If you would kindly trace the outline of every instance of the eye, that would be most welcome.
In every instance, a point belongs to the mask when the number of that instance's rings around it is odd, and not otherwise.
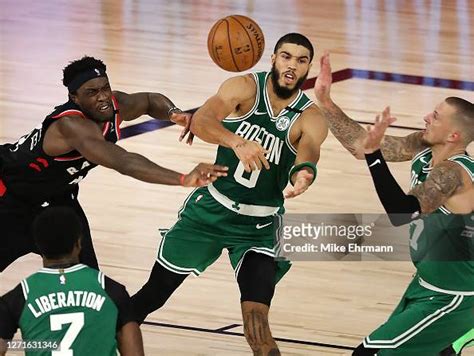
[[[301,60],[300,58],[298,62],[301,64],[306,64],[307,63],[307,59],[303,58]]]

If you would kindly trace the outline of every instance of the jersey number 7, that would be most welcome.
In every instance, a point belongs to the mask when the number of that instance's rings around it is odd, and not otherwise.
[[[84,325],[84,313],[78,312],[79,313],[58,314],[50,316],[50,325],[51,331],[57,331],[62,330],[64,324],[70,324],[70,325],[63,338],[60,343],[58,351],[52,351],[52,356],[72,356],[74,355],[73,351],[71,347],[78,335]]]

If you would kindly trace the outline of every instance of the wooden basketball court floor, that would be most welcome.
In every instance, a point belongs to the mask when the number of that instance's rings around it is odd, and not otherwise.
[[[422,118],[447,96],[458,96],[474,101],[474,5],[470,0],[356,1],[329,0],[167,1],[140,0],[68,1],[0,0],[0,143],[15,141],[34,127],[57,105],[66,100],[66,90],[61,84],[62,69],[69,61],[87,54],[103,59],[107,65],[112,87],[126,92],[155,91],[167,95],[184,110],[199,107],[231,74],[214,65],[207,54],[206,42],[208,30],[218,18],[232,14],[243,14],[255,19],[263,29],[266,40],[265,54],[254,70],[268,70],[273,46],[279,37],[289,32],[301,32],[311,39],[317,51],[309,77],[315,77],[319,69],[318,58],[324,50],[330,50],[333,72],[346,70],[346,78],[333,85],[333,97],[348,114],[361,121],[372,121],[376,114],[389,104],[401,127],[390,129],[391,134],[404,135],[424,126]],[[345,355],[389,316],[410,280],[414,269],[409,261],[389,262],[308,261],[296,263],[284,279],[278,284],[270,315],[272,330],[284,355]],[[81,202],[88,216],[101,268],[105,273],[126,285],[131,295],[145,282],[155,259],[159,239],[158,228],[171,226],[189,189],[146,184],[99,167],[81,183]],[[242,333],[238,288],[225,252],[220,259],[199,278],[190,277],[163,308],[150,316],[142,327],[146,352],[150,355],[242,355],[250,352]],[[364,162],[356,161],[330,134],[322,148],[317,181],[304,195],[286,203],[288,213],[373,213],[382,212]],[[177,142],[179,128],[172,126],[128,137],[119,143],[124,148],[144,155],[161,165],[185,172],[201,161],[213,161],[216,148],[197,139],[191,148]],[[0,293],[4,293],[41,265],[38,256],[29,255],[15,262],[0,277]],[[394,175],[406,190],[409,179],[409,163],[391,164]],[[312,88],[305,91],[313,97]]]

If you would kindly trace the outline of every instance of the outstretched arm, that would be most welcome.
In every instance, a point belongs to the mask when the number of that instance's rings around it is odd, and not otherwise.
[[[189,133],[192,116],[191,114],[182,112],[179,108],[176,107],[170,99],[163,95],[158,93],[154,93],[142,92],[130,94],[118,91],[114,91],[113,93],[119,104],[120,113],[122,120],[127,121],[135,120],[136,119],[143,115],[148,115],[155,119],[168,120],[184,127],[179,138],[180,141]],[[193,138],[193,134],[190,133],[187,140],[187,144],[192,144]]]
[[[178,172],[164,168],[154,163],[143,156],[135,153],[129,152],[119,146],[106,141],[103,137],[98,127],[94,122],[77,117],[64,117],[56,123],[58,131],[65,143],[69,146],[70,150],[76,150],[90,162],[115,170],[122,174],[127,175],[145,182],[172,185],[197,186],[205,185],[216,180],[220,176],[226,175],[226,168],[221,166],[216,166],[208,164],[199,164],[190,174],[183,176]]]
[[[408,194],[405,194],[392,175],[388,167],[380,150],[380,143],[386,129],[396,119],[390,116],[389,108],[386,108],[382,114],[382,118],[377,116],[374,126],[369,128],[368,134],[363,144],[367,163],[374,182],[377,193],[385,209],[394,225],[400,225],[408,222],[412,219],[417,217],[419,213],[430,213],[434,211],[442,205],[463,186],[463,169],[456,163],[447,161],[436,165],[426,180],[412,189]]]
[[[320,148],[328,134],[328,128],[325,120],[314,104],[301,115],[305,115],[299,119],[301,123],[301,136],[298,143],[297,155],[295,161],[295,167],[308,162],[316,166],[320,157]],[[286,192],[285,198],[293,198],[305,192],[316,178],[317,171],[305,166],[291,175],[290,180],[294,188]]]
[[[137,93],[129,94],[119,91],[114,91],[113,93],[119,104],[120,114],[123,121],[131,121],[143,115],[148,115],[155,119],[170,120],[172,113],[179,110],[170,99],[163,95],[158,93],[141,92]]]
[[[231,78],[222,83],[216,94],[212,96],[196,111],[191,128],[194,133],[204,141],[226,147],[232,148],[244,141],[243,138],[226,129],[221,122],[238,108],[241,103],[255,97],[256,91],[256,85],[253,79],[248,75]]]
[[[326,118],[331,131],[346,149],[358,159],[364,159],[364,155],[363,142],[367,135],[367,131],[359,124],[344,113],[332,100],[330,96],[330,89],[332,81],[331,67],[328,52],[321,59],[320,63],[321,67],[315,86],[315,94],[318,101],[318,105]],[[422,141],[422,132],[416,132],[404,137],[400,137],[385,135],[381,142],[381,150],[386,160],[395,162],[411,160],[415,154],[422,150],[425,146]]]
[[[216,94],[208,99],[199,109],[194,115],[190,130],[204,141],[233,149],[236,155],[243,164],[247,172],[264,167],[269,170],[269,165],[265,155],[265,151],[258,142],[246,140],[242,137],[235,134],[227,129],[222,125],[222,121],[233,112],[237,110],[238,106],[242,103],[255,98],[256,92],[256,85],[253,79],[249,75],[230,78],[223,83]]]

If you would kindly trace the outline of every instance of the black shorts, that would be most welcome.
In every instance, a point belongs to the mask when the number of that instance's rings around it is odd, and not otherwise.
[[[89,225],[86,217],[77,199],[77,189],[54,197],[47,200],[48,205],[44,204],[28,204],[23,202],[19,199],[15,199],[8,191],[0,199],[0,273],[8,266],[18,258],[31,252],[40,254],[34,242],[32,231],[32,225],[35,218],[40,212],[48,206],[67,206],[73,208],[78,215],[83,225],[83,231],[82,250],[80,256],[81,262],[97,269],[98,265],[91,239]]]

